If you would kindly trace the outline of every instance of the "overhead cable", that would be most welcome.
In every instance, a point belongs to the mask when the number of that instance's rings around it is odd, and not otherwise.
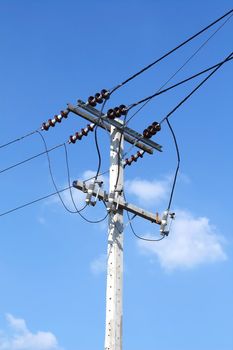
[[[233,52],[231,52],[225,59],[225,60],[220,63],[211,73],[196,86],[184,99],[169,112],[160,122],[160,124],[161,124],[175,112],[182,104],[186,101],[202,86],[211,76],[217,72],[217,70],[221,68],[233,54]]]
[[[150,100],[155,97],[160,95],[181,85],[203,74],[219,66],[223,63],[225,63],[231,61],[233,58],[233,57],[229,57],[228,59],[220,62],[216,64],[197,73],[175,84],[168,87],[168,88],[158,91],[155,93],[141,100],[130,105],[128,109],[129,110],[133,108],[146,101]],[[132,118],[132,117],[127,120],[127,124]]]
[[[87,205],[85,204],[83,208],[78,210],[74,201],[74,199],[71,190],[70,191],[72,202],[75,208],[75,210],[70,210],[65,203],[61,196],[55,181],[52,170],[50,157],[48,152],[46,152],[48,162],[50,176],[54,187],[61,202],[63,206],[69,213],[76,214],[76,213],[80,215],[86,222],[91,223],[98,223],[103,221],[107,218],[108,214],[108,213],[102,218],[98,220],[90,220],[88,219],[80,213],[81,211],[85,209]],[[67,150],[65,146],[64,145],[66,152],[66,160],[69,185],[68,189],[69,187],[70,189],[70,175],[68,161],[67,154]],[[42,139],[46,151],[47,151],[47,145],[45,139],[41,133],[41,132],[38,131],[38,133]]]
[[[110,95],[118,89],[146,71],[156,64],[161,61],[168,56],[189,42],[200,35],[220,21],[224,18],[231,14],[233,11],[233,9],[232,9],[226,13],[222,16],[218,18],[202,29],[198,32],[187,39],[178,45],[174,48],[163,55],[159,58],[154,61],[142,69],[131,76],[115,87],[111,90]]]

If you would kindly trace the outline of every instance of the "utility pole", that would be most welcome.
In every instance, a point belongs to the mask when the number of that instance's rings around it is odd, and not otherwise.
[[[109,194],[101,189],[101,182],[97,180],[87,186],[85,182],[77,181],[73,181],[73,187],[86,193],[86,203],[93,206],[97,204],[97,199],[102,200],[105,204],[109,214],[107,262],[106,312],[105,337],[105,350],[122,350],[122,322],[123,310],[122,303],[123,293],[122,289],[123,285],[123,231],[124,227],[123,220],[123,212],[125,210],[151,222],[160,225],[160,231],[161,235],[168,235],[167,229],[169,212],[165,212],[161,220],[157,213],[152,213],[137,207],[130,203],[126,202],[123,195],[124,191],[123,183],[124,179],[124,165],[123,158],[124,140],[141,149],[139,152],[152,154],[154,149],[161,152],[162,147],[156,143],[133,130],[123,125],[120,119],[113,120],[104,115],[100,115],[100,112],[93,107],[79,100],[77,106],[68,105],[68,111],[73,113],[93,123],[81,132],[70,137],[71,142],[77,139],[81,139],[83,135],[87,135],[88,131],[95,125],[104,129],[110,133],[110,173]]]
[[[110,211],[109,216],[108,239],[107,260],[107,278],[106,301],[105,350],[122,350],[122,298],[123,276],[123,209],[120,209],[118,204],[115,208],[107,207]],[[123,151],[124,137],[115,126],[111,126],[110,165],[110,181],[109,190],[110,196],[118,201],[123,193]],[[115,204],[110,204],[110,206]]]

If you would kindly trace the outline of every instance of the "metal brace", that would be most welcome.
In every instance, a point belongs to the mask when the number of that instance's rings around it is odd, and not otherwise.
[[[161,221],[160,230],[161,235],[163,235],[168,236],[170,227],[169,226],[169,230],[168,228],[167,230],[168,222],[169,217],[172,221],[175,217],[175,213],[173,212],[171,213],[167,210],[163,213]]]
[[[87,193],[85,201],[86,201],[87,205],[90,205],[95,206],[96,204],[100,189],[102,187],[103,183],[103,181],[99,181],[97,180],[89,184],[89,186],[87,188]],[[95,185],[97,184],[98,185],[98,189],[94,198],[94,200],[92,200],[93,193],[95,189]]]

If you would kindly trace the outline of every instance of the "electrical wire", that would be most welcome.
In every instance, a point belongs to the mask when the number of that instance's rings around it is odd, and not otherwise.
[[[98,132],[98,124],[102,118],[102,113],[104,108],[107,101],[106,99],[102,104],[99,116],[96,124],[94,138],[95,136],[95,142],[98,158],[98,165],[95,177],[95,181],[96,181],[99,175],[99,174],[101,167],[102,160],[99,146],[98,139],[97,130]]]
[[[233,12],[233,9],[232,9],[226,13],[225,14],[209,24],[209,25],[205,27],[198,32],[181,43],[174,48],[163,55],[159,58],[154,61],[145,67],[128,78],[121,83],[119,84],[111,90],[110,94],[112,94],[117,90],[132,80],[146,71],[153,66],[158,63],[171,54],[192,40],[198,36],[203,33],[214,25]]]
[[[138,113],[138,112],[142,110],[154,97],[158,95],[161,90],[181,71],[196,55],[216,34],[228,21],[233,15],[233,14],[225,20],[210,36],[210,37],[206,39],[196,51],[179,67],[163,85],[158,89],[156,93],[144,99],[143,99],[136,103],[131,105],[129,108],[130,109],[144,102],[145,102],[129,119],[127,123],[128,124],[132,118],[133,119]]]
[[[47,195],[36,199],[19,206],[2,213],[0,213],[0,217],[4,216],[13,212],[19,210],[23,208],[31,205],[38,202],[51,197],[52,196],[57,195],[57,192],[57,191],[52,193],[51,193]],[[70,188],[68,187],[65,188],[58,191],[59,193],[61,193],[68,190]]]
[[[37,130],[35,130],[20,137],[12,140],[4,144],[0,145],[0,149],[8,146],[16,142],[23,140],[23,139],[28,137],[31,136],[36,133],[39,129]]]
[[[165,237],[165,235],[164,235],[160,238],[156,239],[150,238],[152,239],[144,237],[136,233],[133,226],[131,221],[132,221],[133,218],[130,218],[130,216],[127,210],[128,221],[129,220],[128,222],[132,232],[135,237],[141,240],[151,242],[158,242],[164,239]]]
[[[53,147],[54,148],[48,149],[48,150],[37,154],[24,160],[14,164],[8,167],[1,170],[0,169],[0,174],[1,174],[20,165],[30,161],[38,157],[47,153],[48,152],[50,152],[58,148],[59,148],[65,144],[60,144]]]
[[[117,156],[118,168],[116,182],[114,186],[115,190],[117,190],[118,182],[119,182],[120,170],[121,166],[120,168],[121,163],[123,160],[121,156],[121,146],[124,133],[126,120],[127,116],[127,113],[124,117],[123,123],[123,127],[119,130],[120,134],[119,144],[118,147]]]
[[[160,122],[160,124],[161,124],[175,112],[182,104],[186,101],[202,86],[212,75],[216,73],[218,69],[220,69],[225,62],[233,55],[233,52],[231,52],[230,55],[227,56],[224,61],[221,62],[212,72],[197,85],[187,96],[168,113]]]
[[[215,68],[215,70],[213,71],[189,94],[174,108],[160,121],[160,124],[164,122],[168,116],[169,118],[172,113],[173,113],[197,90],[212,76],[222,65],[229,61],[233,59],[232,54],[233,56],[233,51],[228,57],[219,63],[191,76],[191,77],[185,79],[171,86],[166,89],[156,93],[154,96],[156,96],[160,94],[178,86],[207,72]],[[135,143],[131,146],[130,147],[124,155],[125,157],[135,146],[136,142],[137,142],[143,139],[143,136],[142,136],[135,139]],[[131,116],[131,118],[127,121],[126,125],[128,124],[129,120],[137,114],[145,105],[144,103],[143,107],[142,105],[139,110],[137,110],[135,114]]]
[[[128,109],[129,110],[133,108],[146,101],[147,102],[148,102],[155,97],[160,95],[179,86],[211,70],[219,66],[220,65],[225,62],[225,63],[231,61],[233,58],[233,57],[229,57],[226,61],[222,61],[216,64],[197,73],[183,80],[176,83],[177,84],[172,85],[167,88],[163,90],[161,90],[161,88],[153,94],[139,101],[132,104]],[[132,119],[134,115],[132,116],[131,116],[127,122],[127,124]],[[162,86],[164,87],[167,83],[168,81]],[[173,74],[172,78],[174,76]]]
[[[86,222],[91,223],[99,223],[103,221],[107,218],[108,214],[108,213],[102,218],[98,220],[90,220],[88,219],[79,212],[86,208],[86,204],[81,210],[77,210],[73,211],[68,208],[62,198],[59,191],[54,178],[51,165],[51,161],[48,152],[46,152],[48,163],[50,176],[54,187],[61,202],[64,208],[70,213],[75,214],[79,214]],[[42,139],[45,149],[46,151],[47,149],[47,145],[45,139],[42,134],[38,131],[37,131],[40,136]],[[69,169],[68,161],[68,158],[66,158],[68,167],[67,169]],[[69,170],[68,171],[68,176],[69,174]],[[69,181],[70,183],[70,180]],[[76,205],[75,206],[76,208]]]
[[[177,165],[173,181],[172,188],[169,199],[167,210],[169,213],[170,209],[172,201],[175,188],[177,179],[177,177],[180,165],[180,154],[178,145],[177,141],[176,136],[172,127],[167,117],[166,121],[171,132],[174,142],[176,150],[177,158]]]

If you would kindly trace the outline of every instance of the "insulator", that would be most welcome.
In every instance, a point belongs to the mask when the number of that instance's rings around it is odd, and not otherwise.
[[[63,111],[63,109],[60,113],[61,117],[63,118],[67,118],[70,111],[68,110]]]
[[[127,113],[127,107],[126,106],[122,104],[122,105],[119,106],[119,107],[121,114],[122,115],[126,115]]]
[[[93,107],[97,106],[96,105],[96,101],[94,96],[89,96],[88,100],[88,104],[92,106]]]
[[[48,122],[49,126],[54,127],[55,125],[55,124],[52,119],[48,119]]]
[[[48,125],[44,122],[42,125],[42,129],[46,131],[49,129],[49,125]]]
[[[69,110],[64,110],[66,111],[61,111],[59,115],[55,115],[53,119],[47,119],[49,120],[45,123],[43,123],[41,129],[47,131],[50,127],[54,127],[57,122],[60,123],[63,118],[67,118],[69,113]]]
[[[87,127],[89,131],[93,132],[95,125],[96,124],[90,124],[92,125],[88,124]]]
[[[143,158],[143,156],[145,152],[146,151],[140,150],[142,151],[136,151],[138,152],[134,155],[130,155],[132,156],[130,158],[126,158],[124,161],[124,168],[127,165],[129,165],[129,167],[132,163],[137,161],[139,157],[142,158]]]
[[[114,109],[109,109],[107,112],[107,117],[110,119],[115,119],[116,116],[115,111]]]
[[[110,93],[108,90],[104,89],[102,89],[101,92],[102,98],[106,100],[109,99]]]
[[[54,118],[56,122],[61,123],[62,118],[61,117],[60,119],[58,115],[55,115]]]
[[[118,118],[122,115],[121,112],[120,108],[119,107],[115,107],[114,109],[116,117],[118,117]]]
[[[157,133],[156,129],[157,128],[152,125],[151,124],[148,128],[148,130],[151,135],[152,136],[156,134]]]
[[[144,151],[137,151],[137,158],[140,158],[138,157],[143,158]]]
[[[102,94],[98,93],[96,93],[95,96],[95,101],[100,104],[103,103],[103,99]]]
[[[81,128],[83,129],[81,129],[81,133],[83,136],[87,136],[87,135],[89,131],[86,127],[86,129]]]
[[[150,131],[149,133],[148,129],[145,129],[143,132],[143,136],[146,138],[150,138]]]
[[[154,135],[159,131],[161,130],[161,127],[159,123],[157,122],[153,122],[152,125],[149,125],[148,128],[143,131],[143,136],[146,138],[150,138]]]
[[[69,137],[69,143],[74,143],[78,140],[81,140],[83,136],[87,136],[90,131],[94,131],[93,130],[95,126],[94,122],[93,124],[88,124],[86,128],[82,128],[80,132],[77,132],[73,135]]]

